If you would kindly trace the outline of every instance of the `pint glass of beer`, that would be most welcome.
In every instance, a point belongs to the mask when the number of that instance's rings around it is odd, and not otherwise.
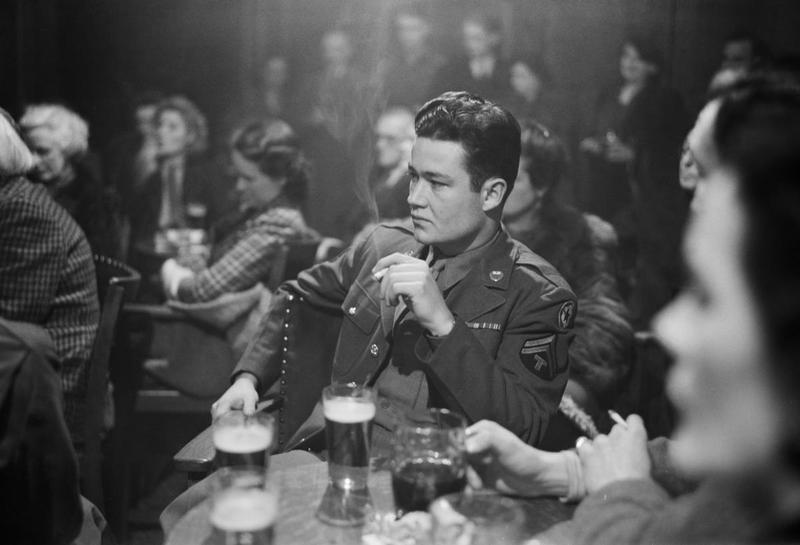
[[[326,440],[328,455],[329,476],[333,485],[341,490],[366,489],[369,469],[371,430],[376,410],[374,389],[351,383],[340,385],[332,385],[323,389],[322,400],[326,426]]]
[[[237,466],[220,468],[216,473],[210,513],[210,521],[215,537],[215,543],[227,545],[271,545],[274,540],[274,527],[278,510],[277,487],[267,479],[266,470],[261,466]]]
[[[405,420],[396,427],[394,438],[394,457],[392,465],[392,486],[398,518],[411,511],[427,511],[430,503],[437,497],[450,493],[462,491],[466,485],[466,456],[465,439],[466,419],[461,415],[445,409],[430,409],[426,411],[407,413]]]
[[[220,416],[214,421],[212,433],[215,450],[215,462],[217,467],[238,466],[258,466],[267,469],[269,461],[269,451],[273,443],[274,431],[274,418],[270,415],[262,412],[249,416],[244,415],[241,411],[231,411]]]

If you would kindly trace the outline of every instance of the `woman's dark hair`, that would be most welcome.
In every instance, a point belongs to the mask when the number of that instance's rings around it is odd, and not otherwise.
[[[553,84],[553,76],[551,71],[546,62],[540,56],[523,52],[518,52],[510,55],[508,66],[511,67],[518,63],[524,64],[541,82],[544,87],[548,87]]]
[[[664,66],[664,56],[660,49],[653,40],[648,37],[641,34],[633,33],[628,35],[622,43],[622,46],[629,45],[634,48],[642,60],[657,67],[657,73],[654,77],[658,77]]]
[[[293,204],[300,205],[305,201],[308,189],[310,166],[298,145],[297,138],[292,128],[282,120],[253,121],[234,132],[231,142],[231,147],[246,159],[256,164],[261,172],[273,178],[285,178],[286,182],[283,188],[283,193]]]
[[[539,189],[546,189],[545,199],[556,193],[551,190],[556,187],[562,178],[567,166],[567,158],[566,149],[560,138],[545,126],[532,119],[524,119],[521,123],[521,161],[524,165],[533,187]]]
[[[154,117],[157,121],[164,111],[175,111],[181,116],[186,124],[187,130],[191,137],[191,141],[187,149],[187,154],[199,154],[206,151],[208,144],[208,128],[206,118],[193,102],[181,95],[174,95],[161,100],[157,105]]]
[[[738,176],[740,198],[747,220],[743,250],[744,269],[758,309],[770,352],[768,360],[775,383],[788,403],[796,405],[800,388],[800,134],[800,78],[786,73],[754,75],[739,82],[719,98],[720,104],[715,121],[713,138],[722,163],[731,166]],[[791,418],[790,445],[796,468],[800,463],[800,424]]]

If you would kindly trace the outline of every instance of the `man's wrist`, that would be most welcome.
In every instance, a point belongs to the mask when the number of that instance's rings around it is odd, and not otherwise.
[[[249,382],[257,391],[258,389],[259,380],[256,375],[248,371],[243,371],[236,375],[234,382],[238,382],[243,380]]]
[[[456,321],[454,316],[448,313],[448,315],[431,326],[427,328],[430,335],[434,337],[443,337],[449,334],[455,326]]]

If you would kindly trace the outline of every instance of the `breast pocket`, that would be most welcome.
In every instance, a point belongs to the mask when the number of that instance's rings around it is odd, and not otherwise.
[[[341,307],[346,323],[351,323],[364,334],[368,334],[372,332],[380,316],[380,306],[370,296],[360,283],[356,283],[347,296]]]
[[[376,302],[372,300],[362,286],[356,284],[350,292],[341,307],[344,317],[333,364],[333,373],[336,380],[362,373],[372,373],[379,362],[380,353],[371,348],[373,344],[371,340],[379,323],[380,315],[380,309]]]

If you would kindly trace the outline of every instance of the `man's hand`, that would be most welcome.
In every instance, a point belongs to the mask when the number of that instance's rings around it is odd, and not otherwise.
[[[466,447],[470,463],[477,470],[481,483],[470,482],[474,485],[492,486],[500,492],[530,497],[546,495],[563,496],[568,493],[568,484],[562,454],[541,451],[526,444],[510,431],[494,422],[482,420],[469,427],[467,431]],[[476,475],[470,474],[472,482]]]
[[[242,373],[237,379],[216,402],[212,406],[211,410],[213,419],[232,410],[241,410],[246,415],[251,415],[255,413],[256,405],[258,401],[258,394],[256,388],[256,377],[248,373]]]
[[[581,441],[577,448],[577,452],[582,464],[584,480],[588,493],[593,493],[606,485],[616,481],[635,479],[650,479],[651,464],[647,449],[647,434],[641,419],[638,415],[630,415],[624,424],[616,424],[608,435],[599,435],[592,441]]]
[[[453,316],[446,304],[442,295],[432,276],[427,263],[423,260],[399,253],[395,253],[378,260],[372,271],[381,282],[381,296],[388,305],[396,306],[402,297],[406,304],[416,317],[420,325],[436,336],[442,336],[447,334],[452,330],[454,322]]]

